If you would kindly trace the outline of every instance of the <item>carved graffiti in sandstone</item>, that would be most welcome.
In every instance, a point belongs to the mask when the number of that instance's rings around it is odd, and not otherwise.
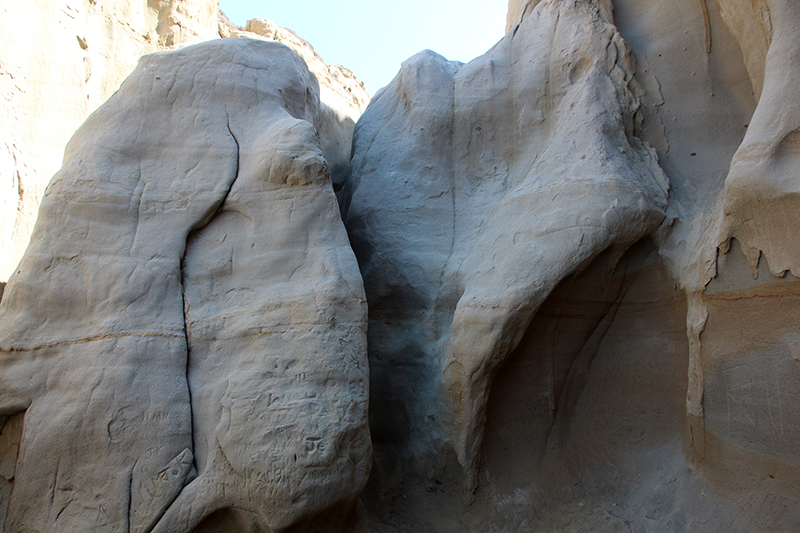
[[[281,529],[330,509],[342,514],[354,503],[368,475],[371,446],[367,426],[366,306],[358,270],[342,224],[314,123],[319,105],[317,83],[300,58],[281,44],[245,39],[226,39],[144,57],[117,93],[86,121],[70,142],[63,167],[48,187],[32,242],[2,299],[0,414],[25,415],[5,530],[189,531],[217,509],[231,509],[258,530]]]

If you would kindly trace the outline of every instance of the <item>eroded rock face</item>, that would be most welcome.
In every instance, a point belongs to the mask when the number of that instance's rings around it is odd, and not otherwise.
[[[13,483],[5,531],[51,530],[144,531],[191,531],[216,510],[228,510],[230,519],[256,530],[282,529],[328,511],[328,522],[346,515],[367,479],[371,446],[366,421],[368,375],[365,348],[366,305],[355,259],[349,247],[313,123],[319,110],[318,84],[300,57],[281,44],[245,39],[227,39],[145,57],[116,94],[86,121],[70,142],[63,167],[48,187],[30,246],[0,303],[0,415],[24,418],[18,456]]]
[[[789,271],[795,276],[800,275],[800,247],[791,245],[796,227],[800,221],[797,217],[798,194],[800,190],[800,118],[794,86],[800,72],[800,65],[796,60],[800,47],[800,14],[792,2],[774,0],[765,3],[758,18],[753,21],[743,13],[734,10],[727,16],[735,23],[751,26],[761,21],[768,31],[742,30],[737,34],[743,50],[748,50],[749,71],[763,72],[763,85],[754,83],[759,102],[742,143],[731,161],[731,168],[726,180],[720,240],[725,241],[735,238],[740,241],[751,264],[755,269],[762,251],[768,260],[772,274],[780,276]],[[758,44],[766,40],[767,50],[750,44],[754,41]]]
[[[364,275],[371,310],[370,332],[374,417],[388,419],[411,434],[399,450],[425,466],[453,448],[473,490],[477,485],[479,456],[493,376],[519,342],[534,313],[558,283],[608,248],[618,257],[637,240],[653,231],[664,218],[668,188],[653,151],[635,137],[639,87],[633,82],[629,51],[610,21],[607,5],[550,1],[544,3],[488,53],[464,66],[426,51],[406,62],[395,80],[374,98],[358,125],[354,143],[353,178],[346,191],[346,220]]]
[[[795,6],[780,0],[557,2],[510,0],[507,36],[484,56],[464,66],[424,52],[406,63],[395,81],[376,96],[356,130],[353,180],[345,195],[347,221],[365,278],[371,308],[370,339],[373,378],[372,414],[377,460],[366,505],[378,532],[407,527],[433,530],[556,531],[778,531],[797,528],[800,473],[797,454],[798,304],[797,188],[795,79],[800,28]],[[588,161],[614,160],[622,154],[630,159],[621,164],[650,204],[637,215],[665,213],[663,220],[648,224],[625,223],[631,234],[610,229],[593,210],[614,204],[604,194],[605,182],[571,192],[565,175],[602,176]],[[542,175],[543,206],[529,193],[511,209],[503,208],[506,192],[532,181],[519,170]],[[570,242],[572,209],[614,238]],[[467,488],[478,487],[472,504],[459,501],[458,466],[447,456],[451,448],[469,474]],[[615,27],[616,64],[602,61],[603,23]],[[656,154],[648,171],[633,163],[621,137],[638,153],[648,144]],[[642,180],[660,175],[655,160],[671,184],[668,203]],[[620,105],[613,107],[604,86],[591,85],[599,79],[612,80]],[[593,125],[602,125],[605,153],[589,140]],[[589,85],[593,96],[580,102],[573,95]],[[573,264],[559,254],[566,249],[586,262]],[[402,497],[413,503],[395,508],[384,503]],[[621,250],[637,238],[649,236],[621,256]],[[544,236],[564,225],[551,244]],[[549,172],[554,157],[563,173]],[[560,137],[574,119],[580,126]],[[547,65],[546,76],[537,75],[537,65]]]
[[[67,0],[47,1],[33,0],[26,2],[4,2],[0,9],[0,114],[3,118],[0,128],[0,281],[7,281],[27,247],[44,190],[49,180],[61,166],[65,146],[72,135],[88,116],[112,94],[133,69],[141,55],[174,46],[218,37],[218,0],[153,0],[121,1]]]
[[[7,2],[0,7],[0,114],[4,119],[0,125],[0,282],[6,282],[16,267],[28,244],[45,187],[52,176],[61,166],[65,147],[70,137],[83,121],[115,91],[134,68],[141,55],[220,37],[249,37],[282,42],[300,54],[319,81],[322,104],[314,125],[322,132],[322,149],[331,167],[334,184],[338,189],[349,171],[350,147],[354,125],[369,100],[369,96],[352,72],[342,67],[326,65],[309,44],[293,33],[265,19],[255,19],[246,32],[236,27],[220,12],[218,0],[151,0],[121,1],[69,0],[47,1],[33,0],[29,2]]]
[[[691,465],[734,503],[734,508],[718,515],[734,528],[774,531],[800,520],[796,511],[800,471],[792,451],[798,438],[793,429],[800,424],[794,398],[798,369],[794,356],[797,325],[794,320],[798,287],[794,273],[798,252],[794,236],[798,167],[792,141],[799,124],[792,103],[796,97],[790,86],[797,68],[794,51],[798,45],[798,21],[794,7],[784,2],[728,0],[676,3],[672,6],[617,0],[614,7],[617,24],[641,59],[637,76],[653,75],[658,80],[661,102],[650,114],[656,118],[645,137],[663,137],[658,153],[674,191],[667,218],[671,219],[657,235],[658,250],[676,283],[687,293],[687,334],[689,345],[687,457]]]
[[[331,168],[331,178],[336,190],[340,189],[349,175],[351,152],[351,143],[355,124],[371,99],[362,83],[357,80],[354,74],[344,67],[326,64],[310,44],[290,30],[279,26],[269,19],[255,18],[247,21],[244,31],[234,27],[220,26],[221,32],[225,37],[240,36],[266,39],[284,44],[299,54],[306,62],[310,70],[319,81],[321,106],[316,125],[321,134],[323,152]]]
[[[702,409],[693,418],[693,431],[704,438],[695,439],[693,448],[708,473],[721,487],[732,487],[739,500],[762,499],[775,507],[771,513],[759,512],[760,528],[767,530],[796,527],[800,466],[796,453],[800,413],[797,408],[797,385],[800,372],[797,349],[800,326],[796,321],[800,288],[797,278],[800,267],[800,249],[797,244],[797,218],[800,175],[797,142],[800,126],[794,86],[798,71],[797,52],[800,48],[800,21],[795,4],[778,0],[759,2],[720,2],[722,16],[741,46],[757,102],[744,138],[731,160],[715,222],[712,228],[719,253],[707,285],[694,296],[695,330],[697,341],[691,358],[695,389],[702,391]]]
[[[795,531],[800,517],[798,274],[796,65],[800,19],[788,0],[510,0],[506,38],[467,66],[425,51],[406,62],[394,82],[378,94],[357,126],[351,175],[347,139],[365,100],[347,71],[325,65],[308,43],[265,19],[251,19],[245,31],[223,25],[219,32],[284,42],[298,51],[322,84],[322,100],[301,60],[274,44],[234,42],[148,58],[119,94],[79,131],[45,202],[35,242],[2,299],[0,397],[0,502],[10,502],[6,530],[240,531],[353,529],[352,503],[366,481],[371,445],[366,426],[365,299],[326,175],[331,172],[370,300],[371,427],[378,460],[364,497],[370,531]],[[1,205],[23,212],[27,160],[17,144],[0,145]],[[157,46],[186,38],[192,3],[160,2]],[[0,84],[22,83],[4,62]]]

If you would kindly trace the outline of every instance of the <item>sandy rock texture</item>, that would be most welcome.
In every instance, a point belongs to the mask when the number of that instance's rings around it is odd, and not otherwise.
[[[789,88],[797,68],[795,51],[800,43],[800,23],[794,6],[787,2],[753,1],[686,2],[669,8],[615,1],[617,24],[641,59],[638,76],[653,75],[659,85],[661,102],[651,114],[656,117],[644,135],[660,146],[659,156],[675,192],[668,214],[669,221],[656,236],[657,247],[672,278],[686,292],[689,359],[686,403],[688,426],[686,457],[692,469],[711,482],[717,494],[736,504],[726,512],[720,512],[718,521],[740,531],[773,531],[796,528],[800,520],[797,510],[800,473],[794,453],[798,436],[796,335],[799,328],[794,320],[797,295],[794,197],[800,173],[792,140],[800,124],[794,112],[796,95]],[[695,29],[685,27],[690,17]],[[690,32],[681,36],[677,27]]]
[[[510,0],[506,37],[482,57],[462,66],[425,51],[407,61],[392,84],[378,93],[356,127],[352,177],[339,197],[365,281],[370,308],[371,419],[377,457],[365,502],[373,530],[494,531],[794,531],[799,526],[798,379],[797,184],[795,90],[800,23],[794,4],[783,0],[570,1]]]
[[[6,2],[1,20],[44,20],[32,30],[13,27],[0,38],[0,87],[6,116],[0,147],[0,243],[0,399],[0,521],[7,531],[241,532],[262,531],[719,532],[797,531],[800,520],[800,295],[798,99],[800,16],[792,0],[510,0],[505,37],[482,56],[464,65],[423,50],[371,100],[349,70],[326,65],[307,41],[265,19],[251,19],[244,30],[217,16],[214,1],[150,2],[146,4]],[[44,199],[31,245],[6,287],[4,283],[24,245],[49,167],[71,131],[108,96],[142,53],[220,35],[226,39],[144,57],[130,78],[76,133]]]
[[[220,37],[249,37],[282,42],[300,54],[319,81],[322,104],[315,126],[322,131],[323,150],[331,168],[337,189],[349,171],[351,137],[354,125],[369,100],[369,96],[353,74],[343,67],[326,65],[306,41],[264,19],[253,19],[245,32],[231,23],[219,10],[219,0],[98,1],[94,0],[4,2],[0,9],[0,112],[4,119],[0,125],[0,282],[5,282],[16,267],[29,241],[43,192],[50,179],[61,166],[66,143],[84,120],[116,90],[144,54]]]
[[[580,270],[607,249],[611,257],[609,268],[635,242],[655,230],[665,217],[668,184],[653,150],[636,139],[640,89],[633,78],[630,52],[611,22],[608,5],[550,1],[543,4],[489,52],[466,65],[450,62],[431,52],[423,52],[407,61],[394,81],[374,98],[358,125],[354,141],[353,176],[345,191],[345,219],[362,268],[370,304],[370,342],[373,383],[373,416],[394,435],[408,434],[394,449],[424,469],[452,449],[465,474],[469,490],[478,488],[479,460],[494,376],[517,346],[540,305],[563,279]]]
[[[97,1],[93,0],[32,0],[21,2],[4,2],[0,7],[0,97],[0,191],[0,280],[6,281],[19,261],[28,243],[43,192],[50,179],[60,167],[67,141],[88,115],[107,99],[133,69],[141,55],[185,43],[218,37],[218,0]]]
[[[6,531],[217,531],[224,527],[253,531],[284,530],[292,526],[312,527],[318,518],[331,529],[346,522],[369,472],[371,446],[367,422],[366,303],[356,261],[348,243],[314,124],[319,107],[318,84],[300,57],[283,45],[249,39],[225,39],[145,56],[119,90],[85,122],[69,143],[62,168],[47,188],[30,246],[0,301],[0,410],[5,422],[0,436]]]
[[[370,100],[370,96],[352,72],[341,66],[326,64],[310,44],[290,30],[279,26],[269,19],[255,18],[247,21],[244,31],[223,20],[220,25],[220,34],[224,37],[236,36],[266,39],[284,44],[299,54],[306,62],[309,68],[319,81],[321,106],[316,125],[320,132],[323,142],[322,149],[331,167],[331,173],[335,189],[339,190],[349,174],[351,151],[351,142],[355,124],[365,109]]]

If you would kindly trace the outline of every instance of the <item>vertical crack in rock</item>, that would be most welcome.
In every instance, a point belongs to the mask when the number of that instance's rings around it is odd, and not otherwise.
[[[569,425],[581,394],[588,380],[590,369],[597,353],[600,343],[614,322],[620,307],[627,293],[635,279],[636,275],[629,275],[627,263],[620,265],[611,257],[606,272],[606,278],[602,283],[611,283],[611,277],[618,274],[622,278],[609,307],[592,329],[572,361],[561,389],[558,394],[558,403],[553,412],[553,421],[548,438],[548,449],[560,448],[567,441],[569,430]],[[616,266],[621,272],[614,272]]]
[[[152,529],[188,533],[187,514],[196,513],[194,525],[205,516],[204,502],[219,489],[229,490],[222,506],[238,510],[260,501],[254,529],[312,521],[327,508],[352,506],[367,478],[371,450],[367,425],[366,305],[355,259],[350,251],[313,124],[319,106],[317,84],[300,57],[282,45],[247,39],[226,39],[145,57],[115,95],[86,121],[70,142],[62,170],[51,181],[30,246],[16,275],[10,280],[0,307],[0,343],[3,416],[25,411],[25,424],[7,521],[7,530],[76,530],[148,532]],[[233,255],[196,254],[214,268],[192,277],[193,251],[234,217],[229,242],[239,239],[242,270],[233,272]],[[218,442],[231,468],[186,486],[195,461],[201,477],[208,472],[207,441]],[[207,290],[191,281],[231,282],[233,292]],[[275,449],[298,456],[297,464],[270,459]],[[193,366],[202,367],[197,395],[190,387]],[[226,429],[214,409],[236,416]],[[265,413],[271,395],[286,403]],[[299,460],[310,442],[318,452]],[[312,248],[286,255],[299,242]],[[276,379],[285,390],[270,389],[270,379]],[[299,262],[288,273],[285,261]]]
[[[366,386],[363,371],[349,365],[365,355],[361,329],[363,307],[341,285],[341,279],[353,280],[355,265],[354,257],[345,271],[332,259],[344,253],[346,240],[316,131],[309,122],[292,118],[282,110],[272,110],[234,134],[239,144],[240,161],[237,179],[213,219],[194,233],[184,260],[186,327],[190,354],[189,375],[193,406],[198,477],[186,487],[153,532],[190,531],[216,510],[226,509],[254,523],[281,530],[316,510],[352,500],[352,488],[367,478],[358,456],[367,450],[365,398],[354,406],[349,392]],[[305,353],[307,343],[314,347],[313,355]]]
[[[149,508],[143,517],[137,517],[135,525],[130,531],[134,533],[146,533],[150,532],[169,507],[179,495],[192,472],[199,471],[194,454],[196,436],[193,428],[191,435],[191,446],[174,459],[163,471],[159,473],[159,478],[166,476],[174,478],[174,482],[166,495],[161,499],[157,508]],[[180,275],[181,297],[182,302],[186,351],[185,373],[188,392],[189,404],[193,407],[192,396],[192,388],[189,372],[192,356],[191,333],[187,319],[188,305],[186,298],[186,254],[194,237],[212,222],[220,211],[236,181],[234,178],[230,183],[216,206],[211,207],[210,214],[202,218],[188,234],[180,261],[181,269]],[[235,152],[236,163],[233,169],[233,175],[238,176],[240,153],[239,143],[230,127],[230,118],[226,122],[227,131],[236,147]],[[190,420],[194,429],[194,409],[192,408]]]
[[[800,118],[797,91],[800,17],[794,0],[560,0],[510,0],[507,38],[466,66],[425,51],[410,59],[359,122],[350,177],[346,138],[361,97],[338,93],[318,102],[318,87],[299,58],[276,46],[233,40],[146,58],[113,98],[78,130],[48,191],[29,251],[0,296],[0,491],[0,530],[29,531],[187,532],[191,530],[316,530],[349,515],[368,475],[371,450],[366,422],[367,376],[364,293],[331,199],[330,166],[368,287],[374,431],[381,454],[369,497],[390,509],[385,529],[528,531],[566,529],[793,529],[800,520],[800,408],[799,266]],[[42,146],[58,147],[98,98],[103,100],[140,52],[216,34],[216,3],[205,0],[150,0],[139,22],[102,16],[94,0],[87,9],[54,10],[70,27],[45,24],[8,32],[1,72],[13,142],[1,151],[9,215],[0,222],[9,243],[6,273],[14,267],[41,195],[38,180],[58,165]],[[629,295],[625,278],[613,303],[592,269],[652,232],[663,216],[668,189],[658,161],[673,181],[667,221],[661,222],[657,248],[684,294],[654,267]],[[261,19],[246,28],[297,48],[326,86],[350,73],[324,65],[307,43]],[[462,474],[470,498],[481,481],[478,505],[441,512]],[[9,22],[43,10],[8,5]],[[481,464],[489,450],[519,454]],[[52,50],[63,32],[72,52]],[[63,113],[41,104],[56,98]],[[640,54],[637,62],[620,35]],[[572,296],[575,279],[585,293]],[[726,498],[712,498],[718,484]]]
[[[712,39],[710,19],[708,7],[707,0],[700,0],[701,10],[702,10],[705,33],[705,53],[710,55],[712,47]]]
[[[153,533],[193,530],[215,511],[224,510],[251,528],[284,529],[301,520],[313,521],[322,509],[351,507],[367,478],[370,449],[366,415],[365,304],[356,263],[346,237],[317,132],[312,125],[318,108],[316,79],[292,56],[292,64],[262,69],[251,86],[238,87],[239,99],[253,102],[252,107],[230,109],[227,128],[238,149],[237,176],[212,218],[194,231],[186,247],[183,263],[184,310],[189,351],[188,375],[193,415],[194,454],[198,475],[184,489],[155,526]]]
[[[128,477],[128,483],[127,506],[128,510],[126,524],[126,531],[131,532],[132,522],[132,518],[134,510],[133,505],[132,490],[133,484],[133,469],[130,470]]]

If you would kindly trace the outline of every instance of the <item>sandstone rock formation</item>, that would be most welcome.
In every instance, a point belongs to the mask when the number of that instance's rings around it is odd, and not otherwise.
[[[791,272],[796,271],[793,196],[798,173],[791,139],[800,124],[792,110],[795,97],[788,81],[797,67],[792,54],[800,41],[798,19],[789,3],[726,1],[649,8],[638,3],[619,0],[615,2],[617,23],[636,51],[648,60],[636,75],[656,77],[664,104],[653,107],[654,120],[645,135],[661,146],[660,158],[675,192],[668,215],[672,221],[657,234],[658,249],[673,279],[686,292],[689,348],[687,395],[688,434],[686,438],[689,463],[739,508],[720,515],[736,530],[770,531],[796,527],[800,471],[794,455],[800,418],[796,400],[797,364],[794,356],[797,326],[792,322],[798,286]],[[680,26],[692,37],[674,31]]]
[[[432,431],[437,446],[452,446],[475,488],[486,409],[494,374],[516,347],[537,309],[557,284],[608,248],[619,258],[631,244],[652,232],[664,218],[668,185],[653,152],[634,137],[638,102],[628,50],[605,13],[595,5],[548,1],[488,53],[463,67],[426,51],[406,62],[397,78],[375,98],[359,124],[354,145],[353,174],[346,219],[370,294],[371,317],[370,334],[376,387],[385,386],[380,380],[397,380],[394,367],[410,368],[414,385],[427,393],[403,401],[409,427]]]
[[[220,32],[223,37],[237,36],[266,39],[284,44],[299,54],[306,62],[309,68],[319,81],[321,106],[317,126],[321,133],[324,154],[330,165],[334,187],[338,190],[343,184],[349,173],[351,150],[351,141],[355,124],[365,109],[370,99],[362,83],[357,80],[352,72],[343,67],[327,65],[310,44],[290,30],[278,26],[270,20],[262,18],[249,19],[243,32],[231,24],[220,23]]]
[[[760,13],[736,12],[737,3],[730,6],[724,0],[721,5],[731,11],[727,16],[743,51],[747,51],[745,58],[759,103],[751,119],[747,133],[732,160],[725,186],[721,242],[735,237],[741,244],[753,268],[757,266],[761,252],[768,259],[772,274],[782,277],[787,271],[796,276],[800,273],[800,247],[789,245],[800,220],[796,211],[800,169],[800,155],[798,133],[800,118],[794,84],[800,74],[800,66],[795,59],[800,51],[800,14],[792,3],[785,1],[773,1],[762,4]]]
[[[252,531],[365,531],[622,532],[796,531],[800,522],[800,280],[796,90],[800,18],[790,0],[509,0],[507,35],[484,55],[464,65],[425,50],[405,62],[394,81],[373,98],[355,129],[352,161],[348,139],[368,97],[347,70],[326,65],[307,42],[265,19],[252,19],[243,31],[221,19],[219,35],[239,38],[146,57],[121,90],[78,131],[44,202],[32,245],[0,301],[0,517],[7,530]],[[28,157],[15,140],[0,155],[0,175],[17,191],[0,202],[23,212]],[[162,3],[174,42],[195,37],[174,21],[184,3]],[[369,366],[369,431],[365,425]]]
[[[88,115],[107,99],[133,69],[141,55],[184,43],[218,37],[218,0],[97,1],[93,0],[64,0],[52,1],[32,0],[23,2],[4,2],[0,9],[0,114],[3,118],[0,131],[0,281],[5,282],[19,261],[28,243],[42,194],[49,180],[60,167],[67,141]]]
[[[146,56],[118,92],[92,115],[70,141],[63,166],[47,189],[31,243],[0,304],[0,414],[9,418],[3,431],[4,453],[16,467],[3,466],[3,477],[13,481],[5,531],[194,531],[208,516],[253,531],[280,530],[324,516],[326,524],[344,520],[367,479],[371,446],[367,424],[366,305],[355,259],[350,249],[314,126],[319,107],[318,84],[300,57],[283,45],[248,39],[228,39]]]
[[[715,0],[665,2],[628,0],[574,2],[511,0],[506,37],[482,57],[462,66],[426,52],[408,60],[392,84],[377,94],[356,128],[352,177],[340,198],[365,280],[370,308],[371,419],[377,454],[366,502],[373,530],[614,531],[775,531],[797,529],[800,477],[795,450],[798,439],[796,284],[796,118],[791,103],[800,23],[790,2]],[[466,470],[467,505],[460,499]]]
[[[322,131],[323,148],[338,188],[348,173],[352,128],[370,97],[348,69],[327,66],[309,44],[291,32],[262,19],[254,19],[246,33],[230,23],[219,10],[219,0],[138,0],[134,2],[82,0],[61,0],[54,2],[6,2],[0,8],[0,113],[5,118],[0,126],[0,282],[5,283],[17,265],[29,241],[44,188],[61,165],[65,146],[71,135],[86,118],[116,90],[143,54],[219,37],[247,36],[280,41],[301,54],[319,80],[323,105],[315,126]]]

